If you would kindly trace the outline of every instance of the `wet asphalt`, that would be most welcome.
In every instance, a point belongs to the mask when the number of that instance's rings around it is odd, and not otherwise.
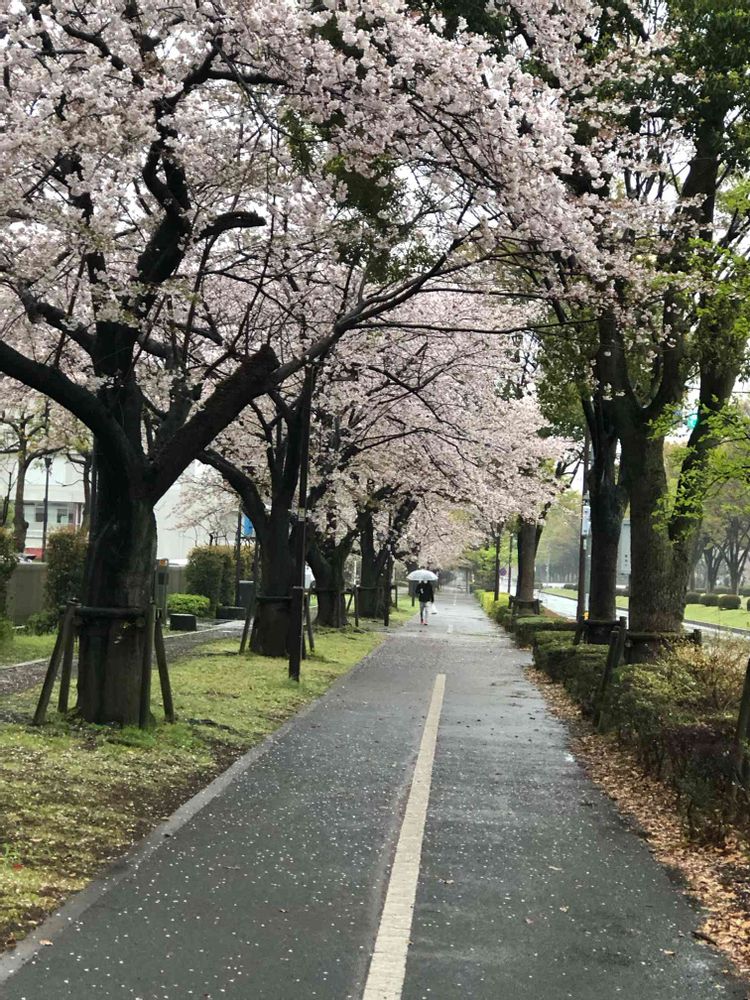
[[[3,1000],[88,1000],[92,998],[239,1000],[360,1000],[409,784],[435,676],[447,674],[403,1000],[580,1000],[747,997],[747,987],[729,975],[724,959],[691,936],[702,921],[675,881],[650,855],[646,844],[589,781],[569,753],[565,727],[547,713],[542,698],[521,670],[529,655],[515,649],[469,598],[447,592],[438,597],[440,612],[422,629],[415,621],[399,630],[362,665],[240,767],[226,787],[147,855],[130,859],[114,884],[95,887],[86,909],[70,907],[34,937],[51,941],[0,986]],[[0,959],[0,982],[8,966],[12,959]]]

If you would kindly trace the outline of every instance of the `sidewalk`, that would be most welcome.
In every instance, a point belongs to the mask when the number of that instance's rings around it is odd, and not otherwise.
[[[568,755],[564,726],[547,714],[541,697],[520,671],[528,655],[514,649],[468,597],[440,595],[440,612],[423,628],[413,622],[394,634],[359,668],[271,741],[265,754],[251,754],[232,782],[114,885],[91,891],[92,904],[80,914],[63,910],[60,933],[52,922],[36,936],[53,942],[2,983],[3,974],[25,951],[0,961],[0,996],[7,1000],[88,1000],[92,998],[238,1000],[361,1000],[417,754],[437,675],[446,676],[404,988],[388,1000],[582,1000],[745,997],[748,990],[726,973],[724,961],[690,935],[701,921],[678,888]]]

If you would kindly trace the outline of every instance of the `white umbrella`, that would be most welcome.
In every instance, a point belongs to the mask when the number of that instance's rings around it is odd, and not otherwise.
[[[418,569],[408,574],[406,579],[409,581],[419,582],[434,581],[438,581],[438,575],[431,571],[424,569]]]

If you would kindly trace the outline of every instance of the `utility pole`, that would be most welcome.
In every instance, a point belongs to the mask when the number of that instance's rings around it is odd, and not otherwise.
[[[590,457],[590,435],[588,426],[586,424],[583,457],[583,480],[581,510],[579,544],[578,587],[576,616],[578,621],[583,620],[586,609],[587,577],[587,537],[585,533],[586,508],[588,493],[588,480]]]

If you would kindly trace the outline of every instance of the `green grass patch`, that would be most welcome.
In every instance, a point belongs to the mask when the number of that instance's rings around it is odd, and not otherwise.
[[[51,714],[49,723],[40,729],[28,725],[39,690],[4,698],[0,715],[0,785],[3,794],[0,815],[0,947],[11,947],[72,892],[81,888],[140,837],[249,748],[260,741],[304,705],[316,698],[381,642],[386,633],[365,622],[360,629],[322,630],[316,634],[316,652],[303,662],[301,683],[288,681],[286,660],[237,655],[238,640],[223,640],[201,648],[197,654],[174,661],[170,668],[178,722],[172,726],[160,722],[150,731],[87,725]],[[162,719],[158,680],[154,675],[153,714]],[[413,615],[404,608],[391,617],[396,626]]]
[[[7,642],[0,642],[0,667],[38,659],[47,659],[51,654],[55,640],[55,634],[33,635],[28,635],[24,633],[15,633]]]
[[[709,624],[715,627],[740,628],[750,630],[750,614],[746,609],[726,610],[699,604],[688,604],[685,608],[684,617],[685,621],[694,621]],[[556,596],[577,599],[577,591],[570,589],[547,589],[543,592]],[[616,603],[618,608],[627,609],[629,604],[629,597],[617,596]]]

